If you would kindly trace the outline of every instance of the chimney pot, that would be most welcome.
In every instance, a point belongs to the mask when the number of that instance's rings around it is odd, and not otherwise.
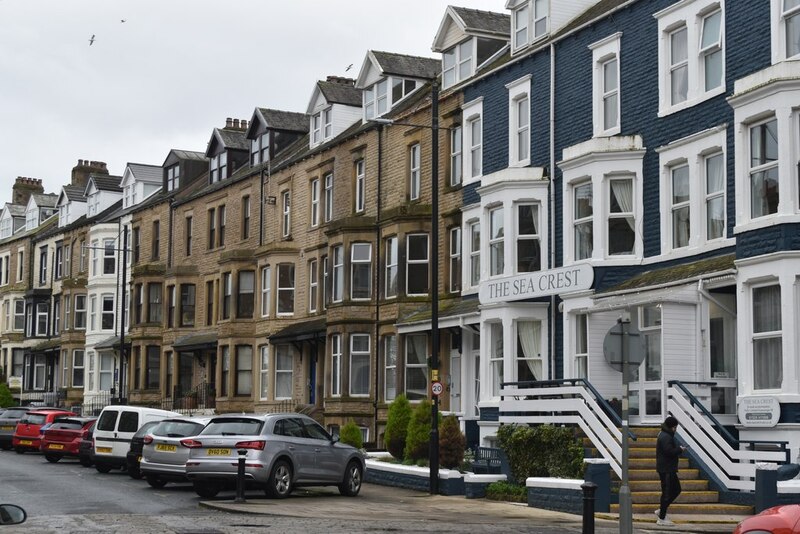
[[[226,119],[226,128],[228,128],[232,127],[233,119],[229,117],[227,118]]]
[[[233,119],[233,128],[238,129],[239,129],[240,125],[240,123],[239,119]]]
[[[243,120],[245,119],[241,120],[241,125],[242,129],[247,129],[248,125],[248,120]]]

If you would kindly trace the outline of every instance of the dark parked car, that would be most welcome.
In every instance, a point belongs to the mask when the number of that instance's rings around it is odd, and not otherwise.
[[[10,450],[13,448],[12,439],[16,426],[19,421],[29,410],[29,408],[17,407],[7,409],[0,414],[0,447],[4,450]]]
[[[52,463],[58,462],[62,457],[79,457],[80,444],[89,427],[93,424],[96,418],[68,417],[56,421],[48,428],[43,431],[40,449],[45,456],[46,460]]]
[[[188,458],[190,450],[181,444],[182,439],[198,435],[209,421],[211,417],[183,417],[165,419],[144,437],[144,446],[140,468],[150,486],[157,488],[163,487],[169,482],[186,482],[185,463]]]
[[[181,444],[191,450],[186,465],[187,478],[192,482],[196,493],[204,498],[211,498],[224,488],[233,487],[237,474],[238,450],[246,450],[245,478],[251,484],[264,489],[268,497],[287,498],[295,487],[317,485],[336,485],[342,495],[355,496],[360,492],[365,466],[364,457],[358,449],[340,442],[308,416],[292,413],[254,415],[223,415],[214,417],[198,436],[181,440]]]
[[[126,456],[126,465],[129,476],[137,480],[143,478],[139,465],[142,458],[142,452],[144,444],[144,439],[151,429],[152,429],[162,421],[151,421],[143,424],[131,439],[130,448]]]
[[[27,451],[33,451],[38,452],[40,449],[42,428],[46,429],[53,423],[59,419],[78,415],[72,412],[60,409],[34,409],[28,411],[18,423],[14,432],[12,443],[16,452],[22,454]]]
[[[79,462],[85,467],[91,467],[94,463],[94,448],[93,437],[96,421],[94,421],[85,431],[79,446]]]

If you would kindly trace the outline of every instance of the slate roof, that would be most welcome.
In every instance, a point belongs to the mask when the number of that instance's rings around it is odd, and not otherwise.
[[[221,140],[224,148],[229,149],[229,148],[241,150],[249,150],[249,143],[246,137],[246,131],[242,130],[231,130],[223,128],[215,128],[215,131]]]
[[[450,299],[441,301],[439,316],[440,319],[451,317],[474,314],[479,314],[479,298],[468,298],[466,299]],[[398,320],[397,324],[412,324],[431,320],[431,315],[430,304],[426,304],[406,315]]]
[[[326,317],[317,319],[295,323],[289,325],[269,337],[270,342],[281,341],[300,341],[320,338],[324,338],[327,324]]]
[[[317,85],[328,103],[336,103],[351,106],[361,107],[362,103],[362,98],[361,91],[357,89],[352,85],[347,85],[340,83],[324,81],[318,81]]]
[[[128,163],[127,167],[132,173],[136,179],[148,182],[162,182],[163,178],[163,169],[161,166],[135,163]]]
[[[30,196],[35,200],[38,207],[55,207],[58,199],[58,195],[52,194],[41,194],[35,193]]]
[[[86,202],[86,198],[84,194],[85,190],[84,186],[72,185],[66,185],[62,188],[65,195],[69,201]]]
[[[491,33],[508,38],[510,37],[510,15],[506,14],[468,8],[452,6],[453,11],[459,16],[464,23],[466,32],[474,32]]]
[[[179,337],[176,340],[172,345],[175,350],[180,349],[203,348],[211,345],[216,346],[217,342],[217,332],[209,332],[207,333],[194,333]]]
[[[559,30],[553,37],[556,38],[598,18],[626,3],[629,0],[601,0],[584,11],[573,19],[566,25]]]
[[[103,191],[122,192],[121,183],[122,178],[120,176],[100,175],[93,174],[90,179],[94,182],[96,189]]]
[[[371,51],[373,57],[374,57],[383,73],[387,75],[396,75],[405,77],[431,79],[439,74],[441,70],[441,63],[440,59],[378,51]]]
[[[272,129],[285,130],[289,131],[306,133],[309,129],[309,119],[307,115],[303,113],[292,112],[265,108],[256,108],[267,123],[268,127]]]
[[[170,152],[175,155],[178,159],[183,160],[194,160],[207,161],[207,159],[204,152],[189,151],[177,149],[172,149]]]
[[[653,270],[635,276],[617,285],[598,292],[598,295],[620,291],[640,289],[693,279],[735,269],[735,254],[727,254],[720,256]]]
[[[5,207],[8,210],[12,217],[25,217],[26,206],[17,204],[6,203]]]

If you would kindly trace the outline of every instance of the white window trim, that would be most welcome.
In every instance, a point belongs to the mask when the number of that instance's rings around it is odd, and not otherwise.
[[[431,244],[430,235],[427,233],[414,233],[406,235],[406,279],[405,292],[407,296],[426,296],[430,294],[430,279],[431,273],[430,269],[431,255]],[[411,293],[409,290],[409,270],[408,266],[414,264],[425,264],[427,267],[428,279],[428,291],[424,293]],[[409,250],[410,248],[409,244],[412,237],[419,237],[423,235],[426,239],[426,245],[427,252],[424,260],[410,258]]]
[[[791,58],[787,56],[785,47],[786,39],[786,27],[785,20],[783,16],[783,0],[770,0],[771,43],[771,53],[772,65]],[[795,59],[799,56],[790,56]],[[796,13],[794,10],[790,13]]]
[[[317,227],[319,223],[320,194],[320,182],[319,178],[316,178],[311,181],[310,186],[311,208],[311,227]]]
[[[467,293],[464,290],[468,288],[474,292],[479,289],[482,277],[482,258],[486,256],[481,253],[481,246],[480,239],[482,232],[481,221],[476,217],[466,221],[464,230],[462,234],[464,242],[462,250],[469,251],[469,261],[463,261],[462,293]],[[474,225],[478,227],[479,241],[476,248],[473,247],[472,238],[472,233]],[[473,259],[477,257],[477,274],[476,283],[473,283]]]
[[[399,279],[399,239],[397,235],[387,237],[385,241],[387,249],[386,254],[385,278],[384,297],[387,299],[396,299],[400,288],[395,288],[394,294],[389,295],[390,279],[389,274],[393,268],[395,272],[395,279]],[[391,255],[391,260],[389,259]],[[393,263],[388,262],[393,261]]]
[[[415,143],[409,146],[409,196],[410,200],[418,200],[421,195],[421,188],[422,184],[421,177],[421,147],[419,143]]]
[[[280,268],[283,266],[292,266],[295,270],[296,266],[292,263],[281,263],[277,265],[276,274],[277,278],[276,302],[276,314],[280,317],[290,317],[294,315],[294,306],[296,299],[296,293],[297,275],[296,270],[294,272],[294,279],[291,286],[286,286],[284,287],[280,286]],[[287,292],[287,290],[291,292],[293,304],[291,312],[280,312],[280,300],[281,292]]]
[[[792,357],[787,361],[787,347],[793,347],[792,339],[793,331],[790,327],[787,331],[787,320],[790,324],[796,311],[796,307],[793,303],[794,293],[787,294],[785,287],[786,280],[781,277],[763,275],[749,280],[745,279],[739,287],[744,290],[740,293],[740,298],[744,299],[744,309],[746,317],[740,317],[740,321],[744,319],[745,328],[740,328],[736,346],[745,347],[744,362],[744,368],[741,369],[742,358],[740,358],[740,382],[744,382],[746,386],[740,388],[740,394],[749,392],[761,395],[773,393],[781,393],[788,376],[794,376]],[[782,366],[783,380],[780,388],[755,390],[755,353],[753,339],[775,337],[776,332],[780,332],[782,353]],[[761,287],[778,286],[780,291],[781,305],[781,331],[755,333],[753,320],[754,290]],[[786,266],[773,264],[769,268],[781,270]]]
[[[726,21],[725,4],[724,0],[703,0],[687,1],[683,0],[652,15],[658,20],[659,42],[658,68],[659,84],[659,109],[658,116],[662,117],[693,106],[726,92],[726,45],[725,25]],[[721,25],[722,81],[721,86],[705,92],[704,83],[703,68],[700,51],[700,45],[703,17],[718,9],[722,11]],[[687,30],[688,84],[686,101],[671,105],[670,68],[670,34],[684,24]]]
[[[463,127],[459,124],[451,127],[449,136],[450,144],[450,151],[449,160],[450,166],[449,181],[450,187],[457,187],[461,185],[463,181]],[[454,141],[457,134],[459,138],[457,143]],[[458,165],[454,164],[458,161]]]
[[[531,156],[532,108],[530,95],[531,81],[532,75],[529,74],[510,83],[505,86],[508,91],[508,109],[509,121],[508,126],[509,148],[509,157],[508,162],[509,166],[518,167],[530,166]],[[526,158],[518,159],[519,152],[519,148],[518,134],[520,130],[519,119],[517,112],[517,103],[523,99],[527,99],[528,105],[528,111],[527,124],[524,128],[527,132],[528,145]]]
[[[365,160],[362,158],[355,162],[355,178],[356,182],[355,193],[355,213],[363,213],[365,209],[365,189],[366,185],[365,181]]]
[[[330,395],[333,397],[341,397],[342,356],[342,334],[333,334],[331,337],[331,390]]]
[[[330,222],[333,216],[334,200],[334,178],[333,173],[326,173],[323,178],[324,182],[324,222]]]
[[[525,49],[530,43],[532,31],[531,17],[532,7],[529,1],[521,2],[510,14],[511,20],[511,48],[512,54],[514,54],[521,50]],[[527,13],[520,19],[524,24],[524,29],[526,33],[524,41],[518,45],[517,42],[517,33],[523,29],[523,25],[517,25],[518,19],[517,14],[524,9],[527,9]]]
[[[588,48],[592,51],[593,63],[593,114],[594,136],[608,136],[620,134],[621,129],[620,123],[621,117],[621,77],[620,52],[622,32],[617,32],[592,44]],[[609,128],[605,128],[604,107],[604,67],[607,62],[615,59],[617,63],[617,87],[616,91],[617,105],[617,115],[616,126]]]
[[[463,269],[461,266],[462,258],[462,230],[460,226],[456,226],[449,230],[449,273],[447,291],[449,293],[459,293],[463,284],[461,280],[461,276]],[[454,290],[454,283],[456,274],[458,274],[460,283],[458,288]],[[458,271],[452,268],[455,261],[458,265]]]
[[[269,317],[271,314],[271,265],[266,265],[261,267],[261,317]]]
[[[342,302],[344,298],[344,267],[345,263],[344,254],[344,245],[337,245],[332,247],[331,256],[331,303],[337,303]],[[337,253],[338,252],[339,256],[337,259]]]
[[[309,282],[309,313],[315,313],[318,308],[319,287],[318,266],[318,259],[313,259],[308,262],[309,276],[308,274]]]
[[[270,362],[269,345],[261,345],[259,348],[259,394],[260,400],[268,400],[270,391],[269,384],[269,377]]]
[[[291,234],[291,202],[290,191],[287,190],[282,192],[281,196],[282,216],[282,238],[288,238]]]
[[[699,252],[733,245],[733,240],[725,237],[727,230],[727,192],[729,180],[727,172],[727,126],[723,124],[674,141],[655,150],[659,155],[660,177],[660,206],[672,207],[672,170],[684,164],[689,167],[690,198],[689,202],[690,218],[690,236],[688,246],[673,249],[672,209],[661,209],[661,255],[668,255],[672,258],[693,255]],[[708,240],[706,224],[706,175],[705,164],[707,157],[719,153],[723,155],[725,174],[723,192],[725,211],[725,230],[722,238]]]
[[[512,225],[510,235],[511,242],[512,272],[518,274],[519,259],[518,254],[518,244],[521,239],[528,241],[533,240],[538,242],[540,253],[540,272],[547,264],[547,260],[543,256],[547,253],[543,247],[542,216],[543,211],[541,202],[535,201],[521,201],[513,203],[511,216],[513,224]],[[525,205],[533,206],[536,208],[537,228],[538,233],[534,234],[519,234],[519,207]]]
[[[483,96],[472,101],[463,105],[462,120],[462,140],[463,144],[462,155],[463,160],[462,169],[462,183],[465,185],[478,181],[482,178],[483,168],[483,133],[480,145],[481,147],[481,170],[473,177],[472,154],[472,130],[471,125],[474,120],[481,120],[481,130],[483,131]]]
[[[487,273],[489,278],[504,276],[508,267],[507,255],[506,238],[509,234],[506,230],[508,226],[506,218],[508,214],[504,205],[498,204],[487,207],[485,216],[486,222],[485,228],[487,229],[486,238],[487,248],[481,251],[486,255],[488,263],[488,271]],[[502,250],[502,257],[503,267],[502,272],[492,273],[492,253],[493,245],[499,245]],[[493,229],[492,226],[492,214],[499,210],[501,214],[500,220],[502,224],[502,236],[498,238],[492,238]]]
[[[383,392],[383,397],[385,402],[391,402],[397,397],[397,369],[398,343],[397,335],[393,334],[387,334],[382,338],[382,342],[384,351],[383,358],[384,383]],[[391,399],[387,394],[388,390],[388,376],[390,369],[395,373],[394,389],[394,395]],[[393,340],[394,348],[394,365],[389,365],[387,358],[390,338]]]
[[[642,185],[644,148],[634,148],[612,151],[600,151],[572,158],[559,163],[563,173],[563,200],[564,228],[570,230],[564,232],[564,265],[579,263],[595,263],[602,262],[602,265],[630,265],[632,261],[640,261],[644,251],[642,231],[643,211],[643,189]],[[633,255],[628,256],[608,255],[607,214],[609,204],[607,187],[605,183],[608,178],[621,175],[630,175],[634,177],[633,190],[634,211],[636,235]],[[591,258],[575,260],[574,215],[574,188],[587,182],[592,182],[593,200],[593,250]]]
[[[372,250],[371,243],[357,242],[359,243],[352,243],[350,249],[350,299],[354,301],[367,301],[371,300],[372,294],[372,270],[371,266],[372,260]],[[365,297],[356,298],[353,294],[355,286],[354,282],[355,276],[355,269],[357,265],[363,265],[365,264],[370,266],[368,270],[369,274],[368,280],[369,284],[369,296]],[[355,259],[355,250],[358,248],[364,248],[365,246],[368,251],[368,260],[359,260]]]
[[[293,379],[294,375],[294,352],[292,349],[291,345],[280,345],[276,347],[275,370],[275,400],[284,400],[291,399],[293,395],[293,387],[294,383]],[[278,378],[279,374],[283,374],[288,375],[292,393],[287,397],[278,397],[277,392]],[[288,369],[278,368],[278,362],[280,361],[278,352],[282,346],[291,358],[292,364]]]

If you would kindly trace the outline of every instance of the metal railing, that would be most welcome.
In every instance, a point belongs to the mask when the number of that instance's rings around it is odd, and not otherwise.
[[[703,463],[708,473],[728,489],[751,491],[755,490],[755,477],[756,463],[765,462],[784,464],[790,461],[788,442],[763,440],[741,440],[734,438],[692,392],[685,386],[713,387],[716,382],[683,382],[671,379],[668,383],[668,410],[679,421],[678,436],[689,445],[690,453]]]
[[[21,406],[36,406],[59,407],[63,407],[66,396],[64,391],[59,389],[55,391],[24,391],[20,393],[19,401]]]
[[[561,380],[514,382],[501,383],[499,415],[499,422],[521,424],[548,424],[578,426],[590,440],[601,456],[609,461],[612,469],[621,477],[622,467],[622,422],[620,416],[593,386],[586,379],[565,379]],[[635,440],[637,436],[629,431],[627,438]]]
[[[172,396],[167,398],[162,398],[160,402],[160,408],[165,410],[176,411],[190,415],[196,411],[205,410],[212,410],[216,409],[216,391],[213,385],[204,381],[193,388],[186,390],[177,385],[173,389]]]

